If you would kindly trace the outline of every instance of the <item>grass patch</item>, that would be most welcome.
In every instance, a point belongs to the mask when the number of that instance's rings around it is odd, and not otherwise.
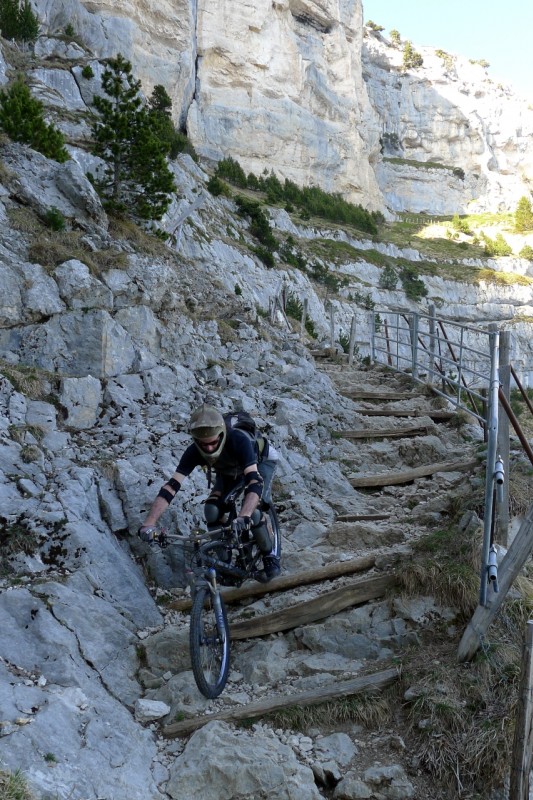
[[[15,390],[34,400],[49,400],[49,393],[58,380],[59,376],[31,365],[11,365],[0,358],[0,374],[4,375],[13,386]]]
[[[2,770],[0,770],[0,795],[3,800],[35,800],[35,796],[31,791],[28,786],[25,776],[18,770],[13,773]]]
[[[267,717],[273,726],[305,732],[313,727],[326,728],[348,722],[361,725],[368,728],[381,728],[392,719],[392,704],[393,690],[389,689],[378,694],[355,695],[318,705],[306,706],[294,706],[276,712]]]

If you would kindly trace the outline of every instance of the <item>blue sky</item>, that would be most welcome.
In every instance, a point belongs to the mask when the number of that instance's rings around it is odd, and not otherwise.
[[[508,0],[502,3],[486,0],[395,0],[363,0],[363,14],[365,23],[370,20],[385,27],[384,36],[392,29],[398,30],[403,40],[409,39],[414,45],[434,47],[473,59],[483,59],[491,63],[487,74],[496,83],[510,84],[517,92],[533,98],[533,0]]]

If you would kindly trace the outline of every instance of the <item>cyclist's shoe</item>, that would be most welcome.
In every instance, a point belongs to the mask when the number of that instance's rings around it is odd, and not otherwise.
[[[280,558],[272,554],[271,554],[263,557],[264,572],[267,580],[268,581],[280,575]]]

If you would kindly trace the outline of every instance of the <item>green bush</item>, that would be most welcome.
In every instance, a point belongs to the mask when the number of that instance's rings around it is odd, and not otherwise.
[[[401,43],[401,37],[399,32],[395,29],[394,29],[389,32],[391,43],[394,47],[399,47]]]
[[[398,276],[396,272],[393,267],[389,264],[387,264],[382,271],[380,275],[379,282],[379,287],[385,290],[395,290],[397,285],[398,280]]]
[[[461,232],[467,235],[474,235],[466,220],[460,218],[457,212],[453,217],[452,222],[452,226],[456,231]]]
[[[231,197],[231,191],[227,184],[222,181],[217,175],[212,175],[207,184],[207,189],[214,197],[222,195],[227,197]]]
[[[66,222],[64,217],[62,213],[56,207],[52,207],[48,209],[43,218],[46,225],[53,230],[58,232],[65,230],[66,226]]]
[[[250,232],[263,246],[272,251],[277,248],[277,241],[272,232],[269,221],[267,217],[260,207],[259,203],[239,195],[235,200],[238,210],[239,216],[250,217]]]
[[[44,155],[59,162],[63,162],[69,159],[69,155],[64,145],[64,138],[61,132],[51,124],[46,123],[43,114],[43,104],[32,96],[30,91],[21,76],[5,91],[0,91],[0,128],[14,141],[27,144]]]
[[[239,188],[246,188],[248,184],[247,178],[242,168],[238,162],[231,157],[227,157],[218,162],[215,172],[215,175],[228,181]]]
[[[421,67],[423,64],[423,59],[420,53],[414,50],[411,42],[407,41],[404,45],[403,52],[403,61],[402,61],[404,69],[415,69]]]
[[[93,78],[94,76],[94,72],[91,66],[89,65],[85,65],[82,70],[81,74],[84,79],[89,80]]]
[[[76,35],[75,30],[72,24],[68,23],[64,30],[65,37],[66,36],[72,38]]]
[[[367,27],[373,31],[378,33],[383,31],[385,26],[381,26],[377,24],[370,20],[366,22],[366,27]]]
[[[428,292],[422,280],[418,275],[412,266],[404,266],[400,273],[400,279],[407,298],[414,301],[418,301],[427,296]]]
[[[481,234],[484,244],[484,254],[489,257],[495,257],[512,255],[512,248],[506,241],[501,233],[498,233],[494,239],[492,239],[482,232]]]
[[[533,261],[533,248],[529,245],[524,245],[520,251],[518,255],[519,255],[519,257]]]

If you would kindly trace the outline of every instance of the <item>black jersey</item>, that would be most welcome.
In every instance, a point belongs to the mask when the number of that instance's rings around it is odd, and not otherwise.
[[[243,474],[246,468],[258,462],[257,442],[251,439],[249,435],[240,429],[229,429],[227,433],[225,444],[220,455],[212,467],[217,475],[222,475],[236,479]],[[196,444],[191,444],[184,452],[175,471],[188,477],[197,466],[207,466]]]

